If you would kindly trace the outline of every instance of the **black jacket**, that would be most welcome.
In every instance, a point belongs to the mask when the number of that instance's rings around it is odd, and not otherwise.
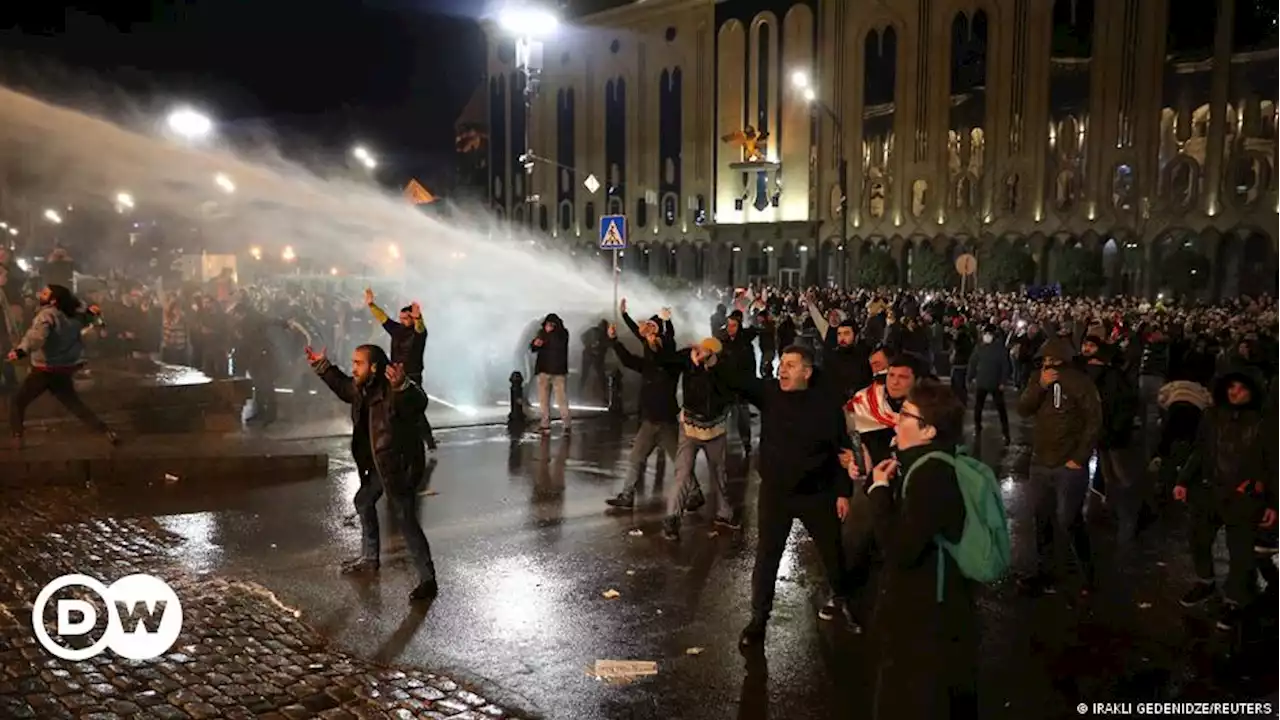
[[[722,422],[726,418],[733,395],[725,380],[727,372],[720,362],[708,370],[705,364],[694,366],[690,356],[690,349],[686,348],[660,358],[659,363],[670,372],[681,373],[682,402],[681,407],[689,422],[700,425]]]
[[[366,387],[357,387],[353,379],[324,358],[313,365],[313,369],[338,398],[352,406],[352,419],[356,428],[367,426],[368,437],[359,437],[353,430],[352,451],[361,477],[377,472],[388,491],[413,492],[425,469],[425,450],[417,427],[427,404],[426,396],[418,386],[409,380],[401,390],[394,390],[381,378]],[[368,423],[361,422],[366,411]]]
[[[714,336],[721,341],[723,349],[720,360],[725,370],[741,380],[756,376],[754,351],[752,344],[758,333],[757,327],[739,327],[738,331],[732,338],[726,330],[719,333]]]
[[[772,498],[791,494],[806,495],[830,493],[841,498],[852,495],[852,484],[847,472],[839,463],[840,450],[851,448],[841,404],[816,370],[809,387],[804,390],[784,392],[776,379],[763,380],[734,378],[735,388],[761,411],[761,427],[759,451],[760,496]]]
[[[1179,473],[1177,484],[1184,486],[1202,483],[1222,493],[1237,492],[1243,483],[1250,483],[1245,492],[1257,495],[1265,494],[1270,507],[1276,507],[1276,468],[1273,461],[1276,453],[1269,448],[1277,442],[1274,434],[1267,434],[1262,409],[1264,404],[1265,382],[1247,369],[1232,369],[1220,376],[1215,382],[1213,390],[1215,405],[1206,410],[1200,421],[1192,455]],[[1230,405],[1226,396],[1228,386],[1237,379],[1251,388],[1251,401],[1241,406]],[[1261,483],[1262,493],[1257,492],[1254,483]]]
[[[390,362],[402,364],[407,374],[420,376],[424,370],[424,352],[428,335],[425,325],[422,332],[417,332],[414,326],[407,326],[394,319],[388,318],[381,325],[390,337]]]
[[[1100,347],[1099,352],[1103,364],[1083,364],[1083,370],[1095,382],[1102,408],[1102,422],[1098,438],[1098,448],[1103,449],[1121,449],[1129,446],[1139,402],[1135,387],[1121,370],[1110,364],[1108,351]]]
[[[674,423],[680,410],[676,398],[677,384],[681,374],[679,369],[663,364],[662,359],[674,353],[665,339],[662,349],[655,352],[646,342],[643,356],[637,356],[631,352],[620,342],[613,340],[611,343],[620,362],[626,367],[641,374],[641,387],[639,397],[640,416],[642,420],[660,423]]]
[[[869,361],[871,349],[859,340],[849,346],[828,345],[823,351],[823,372],[829,389],[835,393],[835,399],[842,404],[850,398],[858,391],[870,384],[872,377]]]
[[[949,554],[939,547],[935,539],[940,536],[954,543],[960,540],[965,520],[965,505],[952,466],[940,460],[929,460],[914,471],[904,489],[899,481],[886,488],[872,488],[868,496],[876,541],[884,554],[872,630],[880,650],[888,657],[902,659],[943,656],[942,666],[971,667],[977,662],[977,627],[971,586]],[[899,451],[900,474],[904,479],[914,462],[938,448],[928,445]],[[945,566],[942,603],[937,600],[937,563],[940,552]]]
[[[550,313],[545,318],[530,346],[530,351],[536,354],[535,373],[553,375],[569,375],[569,334],[558,314]],[[546,323],[552,323],[555,327],[549,334],[545,329]],[[541,347],[535,344],[539,339],[543,341]]]

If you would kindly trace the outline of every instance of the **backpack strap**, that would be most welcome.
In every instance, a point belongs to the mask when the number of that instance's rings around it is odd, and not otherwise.
[[[903,482],[902,492],[905,497],[909,479],[915,470],[931,459],[943,461],[953,468],[957,465],[955,455],[942,451],[933,451],[916,460],[908,470]],[[944,600],[945,572],[945,551],[935,537],[935,545],[937,552],[936,575],[936,590],[935,594],[937,603],[941,604]],[[957,447],[956,454],[964,453],[964,447]]]

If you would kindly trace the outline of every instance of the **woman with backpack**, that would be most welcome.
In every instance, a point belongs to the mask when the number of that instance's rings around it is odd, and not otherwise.
[[[977,717],[976,678],[978,635],[970,581],[956,560],[962,537],[968,543],[966,498],[956,473],[961,464],[973,462],[971,458],[955,458],[956,449],[961,440],[964,409],[951,389],[934,379],[918,381],[900,410],[896,433],[897,455],[876,465],[868,494],[876,539],[884,554],[872,631],[879,654],[873,716],[880,719]],[[891,483],[898,472],[905,474],[901,494],[896,494]],[[943,539],[950,547],[939,546]]]

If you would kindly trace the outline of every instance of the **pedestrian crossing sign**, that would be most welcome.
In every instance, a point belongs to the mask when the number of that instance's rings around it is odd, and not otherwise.
[[[604,250],[625,250],[627,246],[627,228],[625,215],[609,215],[600,217],[600,236],[599,249]]]

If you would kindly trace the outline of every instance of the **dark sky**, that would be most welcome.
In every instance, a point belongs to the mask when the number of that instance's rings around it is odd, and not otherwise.
[[[337,153],[358,140],[367,143],[384,163],[383,179],[392,183],[414,174],[430,184],[446,183],[453,170],[453,123],[480,80],[484,59],[483,37],[476,20],[486,3],[479,0],[195,0],[91,2],[59,2],[55,0],[0,0],[0,81],[71,104],[126,98],[132,107],[162,108],[177,100],[195,101],[233,129],[266,122],[290,147],[301,138]]]

